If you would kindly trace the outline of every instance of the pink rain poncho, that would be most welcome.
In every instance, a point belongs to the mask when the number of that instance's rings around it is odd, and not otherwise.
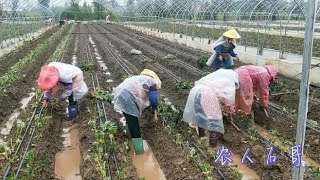
[[[159,88],[160,84],[155,81],[152,77],[144,75],[137,75],[139,76],[134,76],[126,79],[119,85],[113,90],[114,104],[114,109],[117,111],[123,112],[130,115],[137,117],[141,117],[142,111],[150,105],[149,96],[148,97],[149,90],[151,86],[155,85]]]
[[[65,91],[63,96],[67,97],[71,95],[72,92],[74,101],[76,101],[82,98],[88,91],[87,85],[84,81],[83,74],[82,70],[77,67],[72,65],[59,62],[52,62],[47,65],[49,67],[53,67],[58,71],[59,75],[59,77],[58,81],[62,83],[72,83],[72,90],[71,92],[67,91]],[[43,96],[49,97],[51,96],[52,90],[48,90],[50,91],[45,91],[45,95]]]
[[[230,106],[234,105],[235,101],[235,92],[238,87],[238,77],[236,73],[232,70],[219,69],[195,82],[195,86],[190,91],[185,109],[184,108],[183,120],[193,126],[200,127],[210,131],[224,133],[224,125],[223,127],[221,104],[225,105]]]
[[[237,92],[236,101],[236,110],[240,109],[244,111],[247,116],[252,112],[252,106],[254,99],[254,92],[258,96],[260,103],[262,107],[268,108],[269,104],[269,87],[270,83],[274,80],[278,72],[275,66],[257,66],[249,65],[243,66],[234,70],[237,72],[239,79],[240,87]]]

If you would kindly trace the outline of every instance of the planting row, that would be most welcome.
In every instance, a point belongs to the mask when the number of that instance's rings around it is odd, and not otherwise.
[[[179,92],[179,94],[176,93],[173,95],[172,96],[174,100],[174,102],[179,104],[182,106],[184,106],[184,102],[180,103],[182,98],[182,101],[186,99],[186,97],[187,93],[185,93],[182,91],[183,92]],[[178,90],[174,88],[176,87],[174,86],[175,82],[174,81],[168,84],[163,86],[164,88],[171,87],[168,91],[168,93],[173,92]],[[133,37],[135,35],[133,34],[129,34],[131,33],[129,31],[118,36],[118,38],[121,39],[120,37],[125,37],[125,34],[129,35]],[[134,56],[128,53],[128,49],[127,52],[124,51],[123,53],[127,53],[126,54],[126,56],[131,56],[132,59],[134,59]],[[137,67],[142,65],[137,60],[133,60],[134,63],[137,63]],[[164,63],[167,62],[161,59],[163,58],[159,58],[159,63]],[[124,50],[127,49],[126,45],[122,46],[123,51]],[[149,50],[145,48],[140,48],[144,50],[142,51],[145,52]],[[112,28],[110,27],[105,28],[109,30]],[[136,39],[133,41],[137,43],[138,40]],[[170,66],[166,65],[164,66],[170,68]],[[153,67],[153,70],[154,68],[156,72],[158,70]],[[120,28],[116,30],[119,31],[120,31],[121,28]],[[173,78],[169,76],[169,77],[165,79]],[[288,170],[292,169],[290,168],[292,167],[288,167]],[[181,96],[180,95],[181,93],[185,94]],[[114,44],[117,44],[117,42],[114,42]],[[187,74],[183,76],[187,77]],[[125,42],[129,42],[128,40]],[[114,34],[116,33],[114,32],[113,32]],[[179,71],[174,71],[177,72]],[[291,138],[293,137],[292,135]],[[240,152],[243,153],[245,152]],[[121,49],[120,47],[119,49]],[[137,49],[139,49],[138,47]],[[180,71],[179,73],[181,73]],[[292,127],[294,127],[293,125]],[[161,71],[160,72],[161,74]]]
[[[261,48],[261,51],[263,48],[279,50],[282,52],[285,52],[302,55],[303,51],[304,38],[295,37],[289,36],[285,36],[273,35],[262,32],[258,32],[256,31],[252,32],[242,31],[241,28],[236,30],[240,32],[241,38],[238,43],[245,46],[251,46]],[[195,37],[203,38],[207,38],[211,40],[216,40],[228,29],[222,28],[218,29],[216,28],[212,28],[193,26],[182,24],[178,24],[167,22],[160,22],[158,25],[155,21],[154,23],[142,23],[137,25],[153,29],[157,29],[162,32],[166,32],[173,33]],[[318,57],[320,56],[319,50],[320,46],[320,39],[314,39],[313,56]],[[207,43],[212,43],[211,41]]]
[[[7,119],[7,116],[15,110],[19,106],[19,102],[23,97],[27,95],[32,91],[31,87],[33,87],[37,76],[42,64],[46,62],[50,57],[59,43],[62,38],[65,37],[66,33],[71,27],[65,27],[56,32],[51,38],[45,39],[43,43],[39,44],[35,49],[27,54],[23,59],[19,61],[8,70],[5,74],[1,76],[2,83],[1,88],[2,90],[0,96],[0,105],[2,110],[0,114],[2,120]],[[5,64],[5,61],[1,62]]]

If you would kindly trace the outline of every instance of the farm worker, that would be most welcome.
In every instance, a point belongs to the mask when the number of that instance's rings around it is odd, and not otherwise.
[[[256,94],[259,99],[261,109],[268,109],[269,103],[269,88],[274,81],[278,72],[277,68],[272,65],[261,66],[248,65],[242,66],[234,70],[238,74],[240,87],[236,94],[236,111],[240,109],[244,112],[245,118],[252,113],[252,107],[254,100],[254,94]],[[253,117],[250,123],[253,124],[254,122]]]
[[[183,117],[183,121],[187,122],[192,126],[198,127],[199,132],[199,136],[202,137],[205,135],[205,130],[208,130],[210,134],[209,143],[211,147],[215,147],[219,139],[221,139],[225,131],[224,128],[223,121],[222,108],[223,106],[230,107],[234,106],[235,100],[235,93],[238,86],[238,75],[232,70],[220,69],[195,82],[195,86],[191,90],[188,97],[187,103],[185,107]]]
[[[114,109],[124,114],[126,121],[126,127],[132,139],[132,141],[136,154],[144,154],[143,141],[141,135],[139,123],[138,119],[142,114],[143,111],[151,105],[152,111],[154,114],[154,120],[157,121],[157,117],[158,95],[157,90],[161,88],[161,81],[156,73],[148,69],[144,69],[141,74],[136,76],[130,77],[126,79],[119,85],[115,88],[113,92],[114,102]]]
[[[235,29],[231,29],[223,33],[223,34],[217,41],[213,43],[212,49],[213,51],[213,56],[212,54],[211,59],[207,60],[212,62],[207,62],[208,66],[212,65],[214,71],[220,69],[222,65],[227,69],[231,69],[233,64],[233,60],[230,56],[235,57],[235,59],[239,61],[238,55],[234,52],[234,50],[236,46],[236,40],[234,39],[238,39],[241,37]]]
[[[60,82],[66,88],[61,97],[61,100],[65,100],[68,98],[69,102],[68,109],[69,115],[69,119],[75,121],[78,113],[77,102],[80,99],[89,91],[83,77],[83,72],[77,67],[72,65],[59,62],[52,62],[42,67],[38,80],[38,86],[41,91],[44,91],[43,102],[43,106],[46,107],[52,95],[56,94],[56,87]]]

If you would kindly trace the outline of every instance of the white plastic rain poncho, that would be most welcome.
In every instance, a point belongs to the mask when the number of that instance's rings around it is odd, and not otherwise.
[[[210,131],[224,133],[224,128],[222,119],[222,115],[221,104],[225,105],[230,106],[235,104],[235,91],[239,86],[238,79],[238,75],[232,70],[219,69],[195,82],[195,86],[191,89],[184,112],[183,116],[183,120],[193,126],[200,127]]]
[[[73,98],[75,102],[76,101],[82,98],[88,91],[88,89],[86,84],[84,81],[83,74],[82,70],[75,66],[68,64],[57,62],[52,62],[48,64],[48,66],[52,66],[56,68],[58,70],[59,74],[59,82],[66,83],[72,83]]]
[[[141,115],[143,110],[149,106],[150,106],[149,96],[148,95],[150,87],[158,83],[151,77],[143,75],[138,75],[140,76],[136,76],[130,77],[126,79],[119,85],[113,90],[114,104],[114,109],[136,117],[140,117]]]

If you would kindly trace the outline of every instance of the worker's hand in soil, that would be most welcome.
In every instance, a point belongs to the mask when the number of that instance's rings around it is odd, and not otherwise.
[[[236,61],[240,61],[239,57],[237,56],[234,58]]]
[[[43,106],[45,109],[48,105],[48,102],[49,101],[45,100],[43,102]]]
[[[220,61],[223,61],[223,57],[221,55],[218,57]]]
[[[155,109],[154,114],[153,121],[156,122],[158,121],[157,111]]]

